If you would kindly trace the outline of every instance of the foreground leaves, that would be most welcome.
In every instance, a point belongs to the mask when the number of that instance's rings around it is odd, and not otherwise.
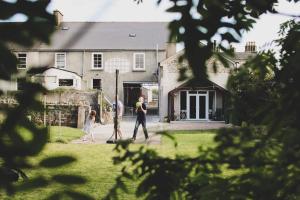
[[[57,174],[52,177],[41,176],[33,178],[26,175],[25,170],[37,170],[40,168],[57,168],[72,163],[75,159],[68,156],[64,156],[47,158],[38,165],[34,165],[28,161],[28,158],[38,155],[44,148],[49,138],[49,132],[47,127],[40,127],[36,125],[27,117],[28,113],[34,111],[39,112],[43,110],[43,106],[38,98],[47,92],[41,85],[31,82],[31,76],[42,72],[46,66],[29,69],[26,74],[20,74],[17,68],[18,61],[13,50],[19,50],[22,48],[30,48],[37,43],[50,43],[49,37],[56,30],[54,16],[46,11],[51,0],[34,1],[19,0],[15,1],[0,1],[0,20],[8,20],[16,14],[23,14],[26,19],[25,22],[16,23],[0,22],[0,80],[4,80],[13,82],[17,80],[21,90],[14,93],[16,104],[0,104],[0,192],[6,191],[10,196],[16,192],[32,190],[49,186],[50,184],[73,185],[83,184],[87,181],[80,176],[69,174]],[[92,199],[87,195],[82,194],[70,189],[54,195],[53,199],[62,199],[66,197],[81,199]],[[3,97],[4,93],[0,87],[0,95]]]
[[[207,200],[220,199],[224,200],[247,199],[263,200],[267,199],[278,200],[284,199],[289,200],[300,198],[299,182],[300,172],[300,147],[299,143],[300,135],[300,35],[300,23],[295,19],[282,24],[280,34],[281,38],[276,41],[281,49],[279,58],[275,57],[273,52],[262,52],[239,69],[233,71],[229,84],[231,99],[229,105],[235,118],[233,122],[240,126],[235,128],[220,129],[215,137],[216,147],[207,149],[199,149],[198,156],[194,158],[179,156],[173,159],[161,156],[153,150],[142,147],[137,150],[131,150],[129,142],[124,142],[117,145],[115,150],[120,153],[114,160],[115,164],[125,164],[122,173],[116,180],[116,184],[107,195],[106,199],[118,199],[118,193],[127,191],[125,180],[127,179],[140,182],[136,192],[136,197],[150,200],[163,199],[202,199]],[[254,23],[253,19],[265,12],[276,12],[273,8],[275,1],[196,1],[196,6],[193,1],[172,1],[175,5],[168,11],[181,13],[181,19],[171,23],[172,37],[176,37],[185,44],[185,53],[196,79],[202,80],[206,78],[206,69],[204,63],[212,54],[211,36],[222,26],[235,29],[237,36],[242,29],[249,29]],[[222,22],[221,17],[232,17],[237,21],[233,24]],[[200,19],[193,19],[191,12],[193,6],[200,14]],[[233,42],[233,38],[227,34],[223,39]],[[198,43],[202,39],[208,44],[203,47]],[[183,27],[185,31],[179,31]],[[227,50],[221,45],[221,49]]]

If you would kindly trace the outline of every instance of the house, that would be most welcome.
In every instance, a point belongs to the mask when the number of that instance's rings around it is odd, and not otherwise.
[[[168,42],[169,32],[167,22],[64,22],[62,13],[56,10],[54,14],[56,18],[57,31],[51,37],[51,45],[37,43],[29,49],[17,46],[11,45],[11,49],[16,55],[19,61],[18,67],[20,74],[24,73],[31,67],[49,66],[47,71],[34,77],[35,80],[41,82],[47,89],[66,88],[81,90],[103,90],[107,102],[113,102],[115,94],[115,70],[119,69],[119,98],[124,101],[125,113],[133,114],[135,103],[140,95],[144,95],[151,111],[149,113],[159,114],[161,120],[167,118],[171,120],[224,120],[225,98],[227,92],[226,84],[230,71],[219,63],[218,73],[214,73],[212,68],[213,58],[207,62],[209,78],[205,83],[191,80],[186,82],[177,82],[179,64],[178,59],[184,51],[176,52],[176,43]],[[237,52],[234,58],[226,58],[231,68],[240,67],[256,50],[255,43],[246,43],[245,52]],[[9,90],[16,90],[22,88],[15,82],[1,82],[0,87]]]
[[[158,85],[158,63],[175,54],[176,52],[176,43],[168,43],[169,32],[167,22],[64,22],[62,13],[56,10],[53,14],[56,16],[57,30],[51,37],[51,44],[47,45],[42,43],[37,43],[29,49],[17,46],[11,45],[11,49],[16,55],[19,60],[18,68],[21,73],[25,73],[29,68],[33,67],[48,66],[48,70],[42,74],[35,77],[35,80],[39,80],[47,89],[55,89],[59,87],[70,88],[74,88],[80,90],[102,90],[107,98],[111,100],[115,97],[115,70],[119,69],[119,97],[124,100],[125,108],[132,108],[145,85]],[[18,87],[18,82],[6,86],[6,90],[16,90]]]
[[[179,74],[179,67],[188,67],[188,63],[186,61],[180,64],[179,64],[178,59],[183,53],[183,51],[178,52],[160,63],[159,90],[160,91],[159,102],[160,107],[159,114],[161,121],[167,119],[172,121],[176,120],[187,121],[195,121],[202,120],[207,121],[212,120],[223,121],[224,119],[225,104],[227,91],[226,86],[230,70],[239,67],[251,57],[255,55],[256,49],[255,43],[251,42],[247,42],[245,49],[245,52],[236,52],[234,58],[225,57],[227,60],[230,67],[226,69],[221,63],[217,61],[218,69],[216,74],[213,69],[213,64],[216,60],[212,58],[207,61],[208,80],[201,82],[197,80],[189,80],[181,82],[177,81]]]

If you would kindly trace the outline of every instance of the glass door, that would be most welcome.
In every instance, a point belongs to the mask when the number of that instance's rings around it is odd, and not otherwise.
[[[198,98],[199,104],[198,108],[199,112],[199,116],[198,119],[207,119],[207,95],[199,95]]]
[[[205,91],[200,91],[196,92],[192,91],[194,92],[189,92],[189,94],[187,96],[187,115],[189,120],[208,120],[208,93]]]
[[[195,95],[190,95],[189,98],[189,119],[197,119],[197,96]]]

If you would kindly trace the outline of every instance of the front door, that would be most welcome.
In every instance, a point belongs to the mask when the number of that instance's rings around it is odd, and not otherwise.
[[[188,107],[187,105],[188,111],[188,119],[193,120],[208,120],[208,95],[206,91],[205,92],[201,91],[195,92],[197,91],[190,91],[188,94],[188,102],[187,100]]]

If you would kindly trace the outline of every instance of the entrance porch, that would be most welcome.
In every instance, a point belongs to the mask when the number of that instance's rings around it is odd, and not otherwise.
[[[168,115],[170,121],[224,121],[224,105],[226,90],[217,85],[210,81],[206,81],[205,83],[199,83],[190,81],[169,92],[168,97]]]

